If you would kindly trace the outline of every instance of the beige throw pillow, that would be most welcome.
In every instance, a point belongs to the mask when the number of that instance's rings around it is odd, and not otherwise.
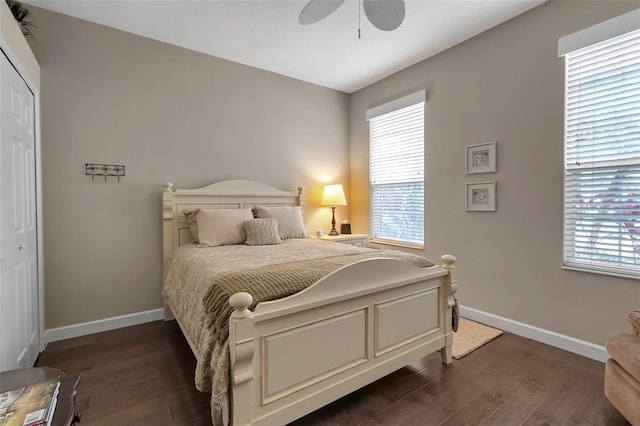
[[[279,235],[282,240],[293,238],[305,238],[307,237],[302,216],[301,208],[297,206],[255,206],[256,216],[258,218],[277,218]]]
[[[238,244],[243,244],[246,239],[243,222],[253,218],[251,209],[246,208],[244,209],[200,209],[197,215],[198,236],[200,245],[212,246],[216,246]]]
[[[188,225],[193,238],[193,242],[197,244],[199,242],[198,235],[197,219],[197,215],[200,209],[194,210],[184,210],[183,212],[186,217],[186,221]]]
[[[245,245],[273,245],[280,244],[282,241],[278,232],[278,223],[276,218],[260,218],[258,219],[252,219],[244,222],[244,228],[246,236]]]

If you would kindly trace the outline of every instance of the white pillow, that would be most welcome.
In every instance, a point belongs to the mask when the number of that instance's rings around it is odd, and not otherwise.
[[[246,235],[245,245],[274,245],[282,243],[278,230],[278,223],[276,218],[256,218],[244,222],[244,228]]]
[[[246,238],[243,225],[244,221],[249,220],[253,218],[252,211],[248,208],[242,209],[200,209],[197,215],[198,238],[200,245],[211,246],[216,246],[238,244],[243,244]]]
[[[258,218],[275,218],[278,222],[278,231],[282,240],[293,238],[305,238],[307,237],[302,216],[301,208],[297,206],[279,206],[275,207],[271,206],[255,206],[256,216]]]

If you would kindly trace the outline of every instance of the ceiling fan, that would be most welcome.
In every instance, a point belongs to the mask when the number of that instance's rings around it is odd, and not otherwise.
[[[362,0],[363,9],[369,21],[377,28],[384,31],[392,31],[398,28],[403,22],[405,15],[405,7],[404,0]],[[298,22],[302,25],[306,25],[313,24],[327,17],[343,4],[345,0],[310,0],[305,6],[299,15]]]

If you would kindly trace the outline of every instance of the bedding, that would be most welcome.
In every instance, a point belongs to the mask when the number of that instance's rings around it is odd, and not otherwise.
[[[276,218],[260,218],[258,219],[253,219],[243,222],[246,237],[245,245],[269,245],[280,244],[282,241],[278,232],[278,223]]]
[[[298,206],[255,206],[255,213],[257,218],[273,218],[277,219],[280,238],[284,240],[292,238],[306,238],[307,236],[304,225],[301,208]]]
[[[229,356],[228,343],[228,319],[232,310],[228,303],[229,296],[240,291],[246,291],[254,296],[254,305],[260,302],[284,297],[302,290],[338,268],[359,260],[375,257],[390,257],[406,261],[420,267],[435,266],[430,260],[404,252],[389,250],[378,250],[310,239],[293,238],[284,240],[279,245],[234,245],[200,248],[192,244],[183,245],[176,250],[168,263],[163,289],[164,299],[171,308],[196,353],[197,362],[195,380],[196,387],[201,391],[212,391],[212,418],[215,424],[225,424],[228,417]]]
[[[244,244],[246,237],[243,225],[244,222],[253,218],[253,214],[250,208],[245,208],[241,209],[200,209],[196,216],[199,244],[207,246],[218,246],[240,244]]]
[[[200,209],[194,210],[184,210],[183,212],[186,218],[187,224],[189,228],[191,234],[193,238],[193,242],[198,245],[199,241],[198,238],[197,215]]]

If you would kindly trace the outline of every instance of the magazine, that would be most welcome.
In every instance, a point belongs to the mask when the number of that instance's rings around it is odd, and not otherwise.
[[[50,379],[30,385],[9,390],[0,394],[0,426],[47,426],[51,424],[57,401],[57,397],[60,385],[60,377]]]

